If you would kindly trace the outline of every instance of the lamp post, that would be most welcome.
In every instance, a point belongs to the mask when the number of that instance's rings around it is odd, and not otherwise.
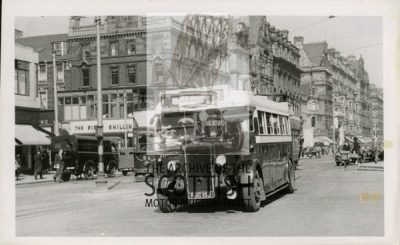
[[[52,45],[52,50],[53,68],[53,83],[54,101],[54,117],[55,115],[54,122],[54,134],[57,136],[59,136],[59,131],[58,112],[58,108],[57,81],[57,75],[56,68],[57,70],[56,63],[56,53],[57,51],[55,45],[56,47],[56,43],[53,42]]]
[[[101,187],[106,186],[107,181],[105,179],[104,167],[103,154],[103,141],[104,133],[103,135],[102,104],[102,94],[101,71],[100,48],[100,24],[101,20],[100,16],[95,16],[96,30],[96,40],[97,48],[96,46],[97,66],[97,117],[96,136],[98,140],[98,169],[96,182],[96,186]]]
[[[123,95],[124,112],[124,148],[127,148],[128,143],[127,136],[127,95],[126,90]]]

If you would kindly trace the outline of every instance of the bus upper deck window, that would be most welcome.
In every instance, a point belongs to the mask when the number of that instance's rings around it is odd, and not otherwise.
[[[259,132],[260,134],[264,134],[264,130],[263,119],[263,112],[259,111],[258,112],[258,117],[260,121],[259,122]]]
[[[277,135],[280,134],[279,122],[278,117],[275,113],[273,116],[274,135],[275,134]]]

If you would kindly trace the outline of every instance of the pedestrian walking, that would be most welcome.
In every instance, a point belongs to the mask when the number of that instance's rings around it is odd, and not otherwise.
[[[346,171],[348,159],[349,159],[349,153],[351,149],[350,150],[350,146],[348,142],[346,141],[343,147],[342,148],[343,151],[347,152],[346,155],[347,154],[346,158],[348,158],[343,161],[345,171]],[[346,153],[342,153],[344,154]]]
[[[63,150],[61,149],[59,149],[59,151],[55,156],[55,163],[54,165],[56,169],[56,173],[53,177],[54,181],[58,183],[62,182],[61,181],[61,177],[63,172],[64,167],[63,156]]]
[[[360,145],[358,141],[358,138],[356,137],[354,137],[353,151],[352,152],[356,154],[360,157],[360,149],[361,151]],[[356,160],[356,165],[358,165],[358,157]]]
[[[38,173],[41,179],[43,179],[43,173],[42,175],[43,165],[42,158],[42,154],[40,150],[39,148],[38,150],[34,157],[34,175],[35,181],[37,178]]]
[[[44,172],[47,172],[50,167],[49,160],[49,155],[47,151],[47,149],[45,149],[42,153],[43,169]]]
[[[374,155],[373,154],[374,160],[374,162],[377,163],[379,154],[378,148],[378,144],[377,137],[376,134],[373,138],[373,142],[372,151]]]
[[[19,180],[20,169],[21,167],[21,162],[19,154],[17,154],[15,161],[15,174],[16,180]]]

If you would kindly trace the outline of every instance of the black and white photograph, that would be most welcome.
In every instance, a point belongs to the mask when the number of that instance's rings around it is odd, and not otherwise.
[[[2,23],[1,96],[1,129],[6,135],[1,152],[1,189],[7,202],[3,210],[6,230],[0,244],[71,242],[68,238],[94,239],[95,243],[127,242],[117,238],[169,238],[173,244],[204,238],[222,242],[226,238],[236,244],[242,238],[273,239],[272,244],[283,242],[294,244],[398,244],[399,237],[396,231],[399,201],[398,104],[399,85],[392,70],[398,57],[398,12],[387,7],[397,5],[388,2],[359,6],[366,11],[336,7],[331,11],[317,3],[320,12],[294,12],[293,1],[281,4],[292,10],[268,11],[268,4],[240,9],[242,1],[225,1],[227,10],[216,4],[216,10],[201,7],[212,2],[197,3],[183,12],[184,7],[160,9],[165,3],[135,1],[140,10],[135,10],[127,1],[116,1],[120,6],[107,10],[108,1],[92,7],[67,7],[67,1],[56,1],[43,9],[19,10],[28,1],[6,1]],[[37,1],[40,7],[49,2]]]

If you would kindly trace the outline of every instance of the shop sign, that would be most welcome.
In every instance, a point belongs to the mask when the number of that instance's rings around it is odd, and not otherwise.
[[[127,120],[125,125],[125,120],[103,120],[103,132],[106,133],[124,133],[126,129],[126,131],[132,131],[133,129],[133,124],[132,120]],[[97,121],[93,120],[95,121],[74,121],[70,122],[70,134],[95,134],[95,130],[97,125]]]

